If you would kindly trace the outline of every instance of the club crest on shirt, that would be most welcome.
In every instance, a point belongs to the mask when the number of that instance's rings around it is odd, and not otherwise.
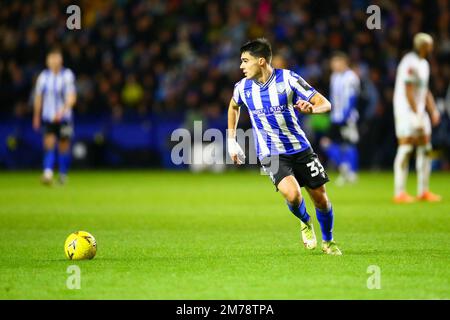
[[[246,94],[247,98],[250,98],[251,94],[251,91],[249,90],[247,90],[245,94]]]

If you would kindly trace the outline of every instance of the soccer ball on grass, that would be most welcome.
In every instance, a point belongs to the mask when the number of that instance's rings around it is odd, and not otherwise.
[[[78,231],[69,235],[65,241],[64,250],[67,258],[71,260],[77,260],[92,259],[96,255],[97,247],[96,241],[92,234],[84,231]]]

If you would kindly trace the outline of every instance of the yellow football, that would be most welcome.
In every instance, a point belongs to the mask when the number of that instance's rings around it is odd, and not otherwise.
[[[71,260],[77,260],[92,259],[96,255],[97,247],[96,241],[92,234],[84,231],[78,231],[73,233],[68,236],[65,242],[64,249],[66,257]]]

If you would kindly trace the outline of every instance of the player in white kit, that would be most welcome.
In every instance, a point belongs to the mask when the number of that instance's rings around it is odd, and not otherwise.
[[[428,87],[430,71],[429,63],[426,59],[433,49],[433,40],[429,34],[419,33],[414,36],[414,50],[406,54],[398,64],[394,93],[394,109],[395,127],[398,144],[397,152],[394,163],[394,182],[395,188],[394,203],[408,203],[416,200],[406,192],[406,185],[410,157],[416,147],[417,194],[417,199],[427,201],[440,201],[441,197],[429,191],[429,180],[431,169],[431,160],[429,156],[431,149],[431,128],[440,122],[440,116],[435,104],[433,96]]]

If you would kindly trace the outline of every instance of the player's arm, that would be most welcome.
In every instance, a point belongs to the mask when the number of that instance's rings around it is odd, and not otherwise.
[[[303,100],[299,100],[294,107],[300,112],[302,113],[311,114],[317,114],[329,112],[331,109],[331,104],[323,95],[318,92],[315,92],[313,96],[307,101]]]
[[[43,99],[44,85],[45,79],[44,72],[41,72],[37,78],[34,92],[33,111],[33,121],[32,125],[35,130],[39,130],[41,125],[41,114],[43,103]]]
[[[428,90],[426,98],[426,108],[430,116],[432,123],[433,126],[435,126],[439,124],[440,120],[440,114],[436,106],[436,104],[433,96],[430,90]]]
[[[42,94],[37,92],[36,92],[34,97],[33,116],[33,127],[35,130],[39,130],[41,124],[41,120],[42,100]]]
[[[414,84],[410,82],[406,82],[405,85],[405,91],[407,99],[408,102],[413,112],[416,113],[417,111],[417,105],[414,96],[415,89]]]
[[[235,102],[233,98],[230,101],[228,111],[228,139],[235,139],[236,137],[236,129],[240,114],[240,109],[239,105]]]
[[[70,111],[75,105],[76,101],[76,94],[75,92],[71,92],[66,95],[66,97],[65,102],[63,106],[56,115],[55,117],[55,121],[58,122],[62,120],[63,115]]]
[[[239,105],[235,102],[233,98],[232,98],[229,105],[228,112],[228,128],[227,132],[228,136],[227,139],[228,151],[231,158],[234,163],[239,165],[243,163],[245,159],[245,155],[243,151],[239,145],[236,140],[236,129],[240,114],[240,109]]]
[[[75,106],[77,97],[75,91],[68,93],[66,97],[66,101],[64,104],[63,108],[64,112],[63,113],[67,112],[70,110]]]
[[[67,88],[67,92],[65,92],[65,100],[63,105],[59,112],[57,114],[55,119],[56,121],[60,121],[64,114],[68,113],[71,109],[75,106],[77,98],[75,87],[75,79],[74,75],[70,72],[65,78],[64,80]]]

